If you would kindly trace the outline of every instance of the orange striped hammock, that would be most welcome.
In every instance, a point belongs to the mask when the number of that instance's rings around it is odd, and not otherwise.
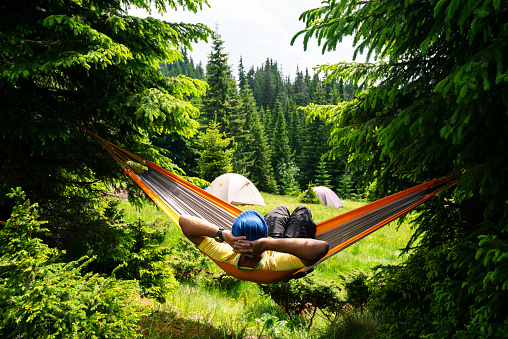
[[[322,259],[312,266],[299,270],[279,272],[266,270],[240,271],[233,265],[223,263],[213,260],[224,271],[238,279],[266,284],[287,280],[293,277],[303,275],[315,266],[411,210],[426,201],[430,200],[445,188],[454,185],[458,179],[443,178],[435,179],[373,202],[358,208],[321,222],[317,223],[316,239],[328,241],[330,250]],[[131,177],[155,203],[160,208],[178,225],[180,215],[186,214],[202,218],[216,225],[221,225],[227,229],[231,229],[233,222],[242,210],[192,184],[159,166],[113,144],[88,131],[123,168],[125,173]]]

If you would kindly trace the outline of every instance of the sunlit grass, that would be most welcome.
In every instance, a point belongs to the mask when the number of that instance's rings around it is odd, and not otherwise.
[[[221,327],[233,332],[238,332],[249,331],[256,327],[256,319],[261,318],[263,313],[268,313],[282,317],[285,316],[283,312],[272,300],[261,295],[259,287],[256,284],[248,282],[240,282],[238,286],[232,290],[223,290],[216,288],[208,288],[190,283],[183,282],[172,296],[168,299],[168,303],[184,311],[188,314],[198,314],[211,321]]]
[[[235,287],[226,291],[215,288],[206,288],[198,284],[182,282],[177,290],[168,300],[167,305],[174,307],[182,314],[191,319],[199,319],[198,323],[210,323],[217,329],[226,333],[245,333],[251,335],[258,333],[260,329],[256,319],[261,318],[264,313],[272,314],[280,319],[289,320],[286,314],[269,297],[263,296],[257,284],[249,282],[241,282]],[[342,276],[346,277],[360,270],[368,274],[372,274],[372,268],[378,265],[401,263],[400,250],[404,248],[412,233],[409,224],[404,223],[400,225],[393,222],[375,232],[318,265],[312,274],[318,279],[331,280],[343,282]],[[319,204],[303,204],[297,201],[297,197],[275,195],[262,192],[266,206],[237,206],[243,210],[253,209],[264,215],[277,206],[284,205],[291,211],[301,205],[307,206],[311,211],[316,224],[338,215],[365,205],[365,202],[343,200],[344,207],[336,208]],[[126,210],[128,221],[135,222],[140,218],[146,222],[150,223],[162,220],[170,224],[170,235],[166,241],[171,246],[177,242],[179,238],[183,236],[178,226],[172,222],[162,211],[152,204],[146,203],[141,210],[135,208],[125,202],[121,204]],[[310,333],[303,328],[285,329],[285,337],[298,338],[311,337]],[[322,321],[317,319],[316,326],[323,325]]]

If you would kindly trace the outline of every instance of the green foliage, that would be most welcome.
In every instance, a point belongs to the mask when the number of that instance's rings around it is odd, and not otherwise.
[[[159,164],[172,164],[160,150],[152,146],[148,138],[150,134],[175,132],[188,137],[196,132],[198,124],[193,118],[199,114],[199,110],[186,100],[186,96],[202,96],[206,91],[206,82],[182,76],[166,78],[156,69],[159,63],[174,62],[181,58],[180,48],[187,47],[200,40],[207,40],[212,30],[201,24],[169,23],[149,17],[144,19],[127,15],[125,9],[131,6],[151,10],[152,5],[161,13],[167,10],[184,9],[196,11],[208,2],[201,0],[169,1],[83,1],[64,0],[60,1],[31,1],[21,4],[14,1],[1,1],[0,8],[0,90],[2,94],[2,109],[0,113],[0,146],[2,153],[0,164],[0,196],[4,196],[10,187],[23,186],[29,198],[38,201],[43,219],[49,220],[51,242],[57,245],[92,240],[83,238],[87,229],[94,229],[94,219],[101,219],[93,207],[108,188],[121,185],[125,179],[123,173],[107,153],[75,123],[78,122],[105,138]],[[0,201],[2,217],[7,219],[9,210],[8,201]],[[74,254],[78,257],[86,253],[79,246]],[[140,191],[129,185],[133,193]]]
[[[282,109],[280,102],[279,101],[274,112],[276,118],[275,122],[275,126],[271,138],[271,159],[273,168],[278,168],[280,164],[287,164],[293,161],[293,155],[291,150],[289,146],[289,141],[286,122]],[[282,181],[278,180],[279,187]]]
[[[299,279],[295,279],[279,283],[267,285],[259,285],[263,293],[271,297],[274,302],[282,308],[292,320],[297,316],[303,316],[307,318],[309,328],[312,324],[313,319],[318,309],[329,318],[337,316],[342,310],[344,304],[339,295],[340,289],[336,283],[320,281],[309,276]]]
[[[217,120],[217,122],[220,126],[220,131],[225,133],[229,136],[234,136],[230,133],[232,126],[229,125],[238,105],[236,88],[236,84],[230,68],[228,64],[228,54],[224,52],[224,42],[217,30],[213,36],[213,45],[206,68],[207,68],[206,80],[209,86],[206,95],[203,99],[202,115],[206,118],[205,123],[206,124],[213,120]]]
[[[313,189],[314,185],[310,181],[306,189],[298,196],[298,201],[304,203],[317,204],[321,204],[322,202],[320,198]]]
[[[250,130],[250,139],[246,146],[246,151],[250,153],[252,161],[248,164],[247,169],[249,173],[249,178],[256,186],[259,190],[272,193],[276,192],[276,183],[270,161],[270,150],[267,138],[264,131],[264,127],[260,119],[253,95],[247,83],[241,92],[241,101],[240,112],[246,115],[245,122],[246,126],[245,130]]]
[[[177,61],[178,62],[170,63],[159,64],[159,69],[165,77],[175,77],[181,74],[191,78],[204,80],[205,78],[204,70],[201,61],[195,66],[194,61],[191,56],[188,55],[188,51],[185,47],[179,50],[182,55],[182,59]]]
[[[220,175],[227,173],[232,172],[232,161],[234,149],[228,148],[233,138],[226,138],[225,133],[221,132],[220,131],[218,122],[212,121],[206,131],[206,133],[198,136],[197,145],[201,150],[199,162],[201,177],[208,181],[212,181]]]
[[[346,302],[355,309],[363,312],[366,305],[371,292],[370,292],[368,284],[368,277],[364,272],[358,271],[348,277],[341,277],[345,280],[344,288],[347,293]]]
[[[309,105],[305,111],[312,117],[321,117],[333,126],[330,138],[333,156],[348,156],[348,170],[360,172],[365,183],[374,182],[377,197],[435,178],[457,173],[462,174],[456,189],[443,192],[439,199],[420,206],[415,235],[407,249],[411,254],[406,264],[396,269],[385,269],[382,284],[371,300],[385,316],[386,324],[382,325],[382,335],[388,337],[421,338],[469,338],[506,336],[506,312],[501,310],[507,301],[497,292],[503,290],[502,276],[508,266],[503,255],[507,238],[506,225],[508,221],[508,183],[506,179],[508,136],[503,128],[508,122],[508,73],[501,60],[507,59],[508,24],[506,3],[499,1],[434,0],[425,2],[353,1],[324,0],[320,8],[304,12],[301,17],[307,27],[293,38],[303,35],[305,47],[311,37],[316,37],[325,50],[335,50],[344,37],[352,34],[356,45],[355,53],[366,53],[368,63],[340,63],[318,67],[331,80],[344,78],[362,87],[353,101],[331,106]]]
[[[263,333],[266,329],[269,336],[272,335],[270,336],[276,335],[280,333],[282,328],[286,325],[287,322],[283,320],[281,321],[280,322],[279,318],[268,313],[264,313],[261,318],[256,319],[256,322],[260,325],[261,329],[261,331],[257,337],[261,338]]]
[[[359,198],[359,196],[356,192],[355,188],[354,187],[355,183],[354,183],[352,175],[349,173],[344,173],[340,178],[338,182],[337,194],[341,197],[345,199],[350,199],[354,200]]]
[[[208,272],[207,267],[207,257],[193,244],[187,239],[183,237],[180,237],[169,262],[170,265],[173,270],[175,277],[180,280],[187,280],[196,278],[200,274]]]
[[[168,225],[157,225],[161,220],[156,221],[153,225],[144,225],[141,220],[136,224],[130,225],[128,230],[129,236],[133,241],[128,256],[125,260],[127,267],[118,273],[118,277],[128,279],[135,279],[140,284],[142,295],[154,298],[160,302],[165,302],[166,298],[176,290],[178,284],[171,269],[168,265],[172,251],[168,246],[163,244],[167,236],[168,229]]]
[[[209,186],[210,182],[200,178],[196,177],[185,177],[185,179],[194,185],[199,187],[203,189]]]
[[[190,177],[193,178],[199,175],[198,163],[199,153],[195,146],[195,136],[191,138],[187,138],[182,136],[177,133],[170,133],[172,134],[152,135],[150,138],[154,146],[164,149],[164,154],[182,169],[182,176]]]
[[[106,199],[90,199],[87,204],[80,205],[88,207],[77,213],[73,207],[68,213],[75,212],[74,224],[58,224],[60,239],[45,233],[44,238],[55,241],[59,248],[67,249],[65,257],[68,260],[78,260],[83,252],[96,259],[88,264],[86,270],[92,272],[109,275],[121,264],[127,265],[116,274],[119,278],[138,280],[144,295],[156,298],[162,302],[175,288],[177,284],[167,263],[170,253],[170,249],[162,245],[165,240],[169,225],[161,223],[159,219],[151,225],[146,225],[140,221],[132,224],[126,224],[124,211],[118,208],[120,201],[116,199]]]
[[[301,170],[300,185],[305,185],[312,178],[316,178],[312,180],[316,183],[319,176],[326,182],[326,171],[323,167],[319,167],[322,161],[323,155],[327,153],[330,149],[328,142],[331,127],[320,119],[309,120],[309,118],[303,127],[302,135],[303,141],[303,149],[300,156]]]
[[[44,223],[38,220],[37,204],[32,205],[20,188],[12,191],[9,196],[16,199],[16,204],[11,215],[0,232],[0,320],[0,335],[4,338],[55,338],[88,337],[135,338],[139,337],[137,323],[144,314],[135,296],[139,290],[135,281],[119,281],[114,276],[104,277],[91,273],[82,274],[83,268],[91,261],[84,257],[77,261],[66,263],[61,262],[62,257],[59,251],[44,244],[36,235],[45,230],[41,227]]]
[[[318,339],[325,339],[336,338],[338,339],[347,338],[370,339],[379,338],[377,331],[379,324],[378,320],[372,314],[361,312],[350,311],[344,313],[338,320],[330,324],[330,326],[321,330]]]
[[[193,281],[204,284],[204,286],[225,290],[229,290],[238,285],[240,281],[228,275],[220,270],[210,268],[209,266],[211,263],[207,256],[202,253],[196,246],[183,236],[181,236],[173,247],[173,251],[169,260],[169,264],[173,271],[175,277],[181,281]]]
[[[322,186],[329,187],[332,181],[331,176],[328,171],[327,166],[328,162],[322,159],[318,163],[316,171],[316,186]]]
[[[215,272],[213,274],[205,276],[203,278],[205,286],[211,287],[215,287],[221,290],[231,290],[232,288],[240,285],[240,280],[237,279],[221,271]]]
[[[279,193],[284,195],[288,195],[297,196],[300,192],[298,183],[296,179],[299,171],[298,167],[292,162],[286,163],[280,162],[277,168],[277,175],[276,177],[279,183]]]
[[[213,42],[212,51],[209,55],[206,80],[209,85],[206,95],[202,100],[203,104],[201,111],[205,119],[203,125],[208,125],[212,119],[218,122],[219,130],[224,133],[227,137],[231,138],[232,146],[235,150],[232,161],[233,170],[237,173],[248,175],[247,168],[250,161],[251,153],[246,149],[249,142],[249,132],[248,127],[245,123],[246,117],[245,112],[238,111],[241,105],[239,99],[236,87],[236,82],[232,74],[228,61],[228,54],[224,52],[223,41],[217,27],[213,37]]]

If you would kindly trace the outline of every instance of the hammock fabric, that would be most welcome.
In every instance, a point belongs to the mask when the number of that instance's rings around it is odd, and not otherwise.
[[[453,185],[457,182],[456,178],[443,177],[421,184],[321,222],[317,223],[316,239],[327,241],[329,245],[329,252],[322,259],[312,266],[300,270],[280,272],[261,270],[247,271],[238,273],[234,265],[213,261],[227,273],[239,279],[261,283],[273,283],[289,279],[297,273],[303,275],[315,266],[411,210],[426,201],[430,200],[445,188]],[[178,225],[180,215],[186,214],[199,217],[230,230],[235,218],[243,211],[155,164],[121,148],[87,130],[123,168],[124,170],[163,211]]]

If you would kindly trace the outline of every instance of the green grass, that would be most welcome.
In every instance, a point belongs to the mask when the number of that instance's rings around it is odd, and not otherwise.
[[[223,337],[227,334],[240,337],[245,333],[252,335],[259,334],[260,328],[259,320],[265,312],[281,319],[288,320],[287,316],[270,298],[263,296],[257,284],[249,282],[241,282],[235,287],[226,291],[215,288],[206,288],[201,285],[190,282],[181,282],[177,290],[156,314],[157,317],[169,317],[178,326],[174,330],[180,332],[179,338]],[[370,275],[373,267],[379,265],[401,263],[400,252],[412,235],[410,225],[391,223],[363,239],[317,266],[313,274],[316,278],[343,282],[342,276],[347,276],[360,270]],[[298,202],[296,197],[275,195],[263,193],[266,206],[238,206],[243,210],[253,209],[264,215],[279,205],[287,206],[290,211],[301,205],[309,207],[316,223],[365,205],[365,203],[345,200],[342,209],[316,204],[303,204]],[[160,218],[170,219],[153,204],[145,204],[141,210],[135,208],[125,202],[121,205],[126,211],[128,221],[133,222],[140,218],[150,223]],[[297,326],[285,329],[282,337],[300,338],[319,337],[314,331],[312,335],[306,330]],[[171,223],[172,229],[166,243],[172,247],[182,235],[178,225]],[[167,332],[158,329],[174,326],[166,322],[162,324],[155,324],[156,331]],[[176,336],[152,335],[146,338],[167,338]],[[325,322],[316,319],[316,327],[325,326]],[[197,326],[214,328],[203,332],[203,328],[193,328]],[[176,309],[178,316],[172,315]]]

